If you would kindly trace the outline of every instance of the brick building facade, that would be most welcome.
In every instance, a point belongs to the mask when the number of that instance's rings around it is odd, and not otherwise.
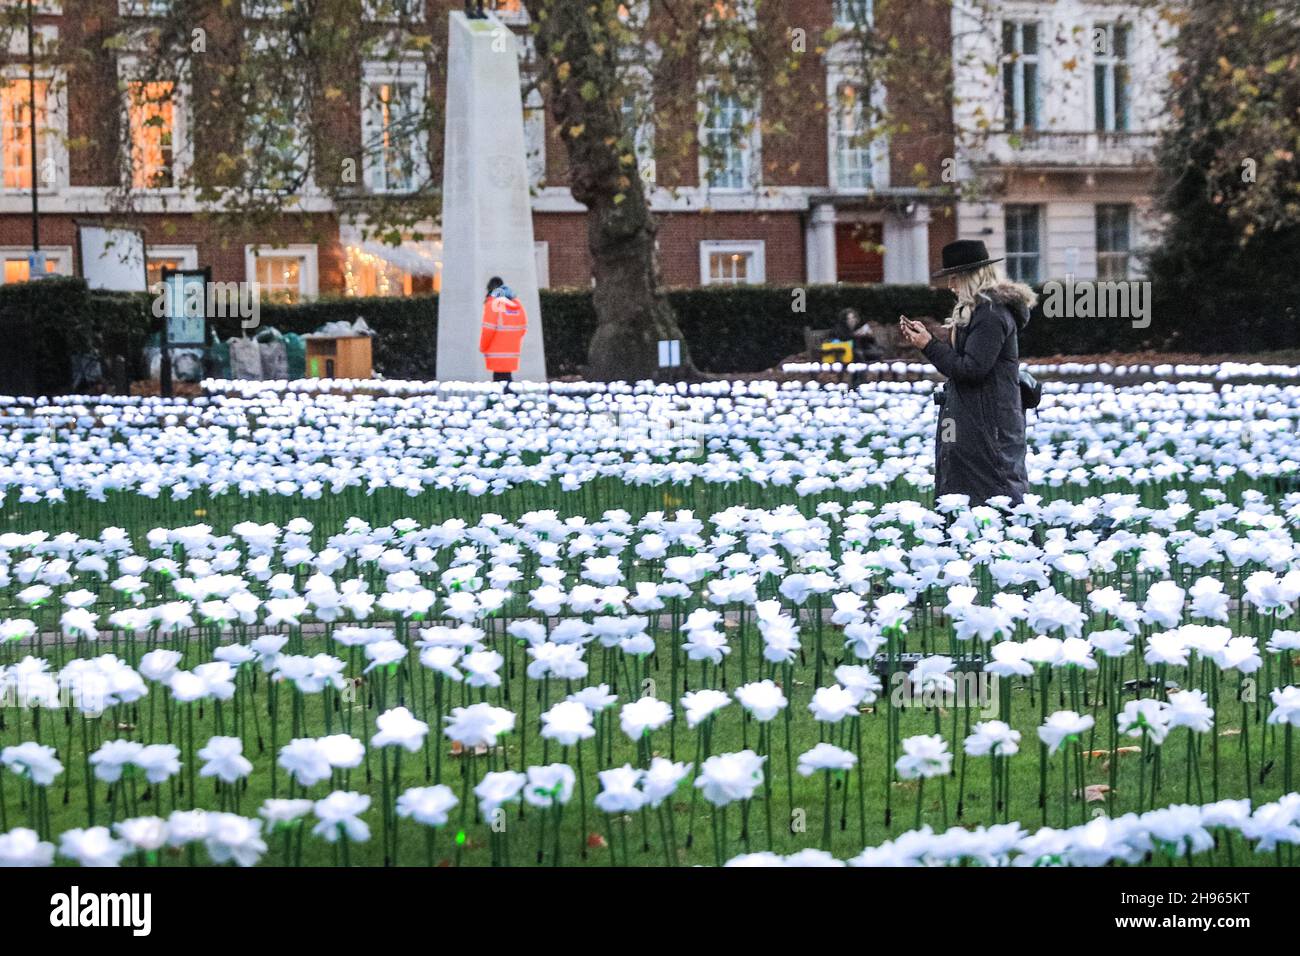
[[[891,134],[867,147],[853,133],[854,114],[837,105],[855,83],[856,55],[843,40],[827,44],[830,29],[853,9],[870,9],[869,0],[787,0],[783,15],[806,35],[796,98],[785,97],[775,115],[761,114],[762,142],[746,142],[736,161],[745,175],[703,170],[697,152],[672,156],[657,150],[651,205],[658,218],[661,272],[668,287],[725,282],[928,282],[942,245],[957,235],[956,205],[939,183],[939,171],[954,153],[951,102],[879,86],[868,95],[885,97],[892,120]],[[264,291],[290,299],[336,294],[401,294],[439,286],[440,253],[436,223],[426,223],[424,237],[393,249],[360,239],[327,196],[305,194],[299,210],[253,227],[216,226],[197,201],[172,182],[218,161],[220,150],[187,137],[186,111],[205,107],[179,97],[172,107],[152,102],[147,82],[133,76],[131,53],[106,40],[166,7],[168,0],[37,0],[37,36],[60,51],[38,69],[40,240],[49,272],[75,272],[76,221],[123,222],[143,227],[152,268],[209,266],[216,281],[261,281]],[[534,221],[540,281],[552,287],[582,287],[591,283],[584,211],[565,187],[565,152],[537,99],[524,110],[531,166],[535,172]],[[0,191],[0,250],[6,282],[26,279],[31,227],[25,36],[11,28],[0,108],[4,189]],[[436,100],[441,94],[438,75],[392,76],[365,73],[343,91],[330,118],[341,143],[362,142],[376,97],[401,88]],[[951,44],[949,3],[921,0],[913,5],[892,4],[874,27],[904,44],[924,42],[945,52]],[[212,47],[238,42],[246,21],[234,14],[208,25]],[[460,6],[456,0],[429,0],[423,19],[430,34],[443,35],[446,11]],[[517,0],[495,0],[501,19],[523,34],[526,20]],[[427,148],[429,180],[438,182],[440,135],[434,135]],[[126,179],[135,187],[129,215],[117,201]],[[651,109],[657,123],[695,125],[696,118],[663,116]],[[946,90],[947,77],[935,75],[929,86]],[[243,0],[245,17],[256,18],[252,0]]]

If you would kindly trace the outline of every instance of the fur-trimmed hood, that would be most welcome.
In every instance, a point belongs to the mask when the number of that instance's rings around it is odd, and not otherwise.
[[[1004,280],[985,288],[979,293],[980,297],[988,299],[992,303],[1006,306],[1011,312],[1020,331],[1028,324],[1030,311],[1037,302],[1037,297],[1033,290],[1026,284],[1010,280]]]

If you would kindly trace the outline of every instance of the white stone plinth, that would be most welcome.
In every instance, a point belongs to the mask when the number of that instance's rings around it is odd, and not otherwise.
[[[511,30],[494,17],[470,21],[459,11],[451,12],[448,49],[442,211],[443,270],[438,306],[437,372],[438,380],[483,381],[491,378],[478,347],[487,280],[497,274],[513,289],[528,314],[528,330],[523,341],[517,380],[545,381],[546,376],[523,126],[523,112],[516,40]]]

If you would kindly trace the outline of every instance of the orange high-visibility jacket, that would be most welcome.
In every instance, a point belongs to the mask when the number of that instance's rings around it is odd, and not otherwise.
[[[484,355],[488,372],[518,372],[521,343],[527,328],[527,317],[524,309],[518,300],[497,296],[488,296],[484,304],[480,342],[480,352]]]

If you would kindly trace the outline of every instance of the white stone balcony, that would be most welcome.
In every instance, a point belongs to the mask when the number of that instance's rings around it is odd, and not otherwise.
[[[1152,132],[1055,131],[1025,130],[984,134],[971,141],[971,159],[978,165],[1021,167],[1139,167],[1152,165],[1159,134]]]

